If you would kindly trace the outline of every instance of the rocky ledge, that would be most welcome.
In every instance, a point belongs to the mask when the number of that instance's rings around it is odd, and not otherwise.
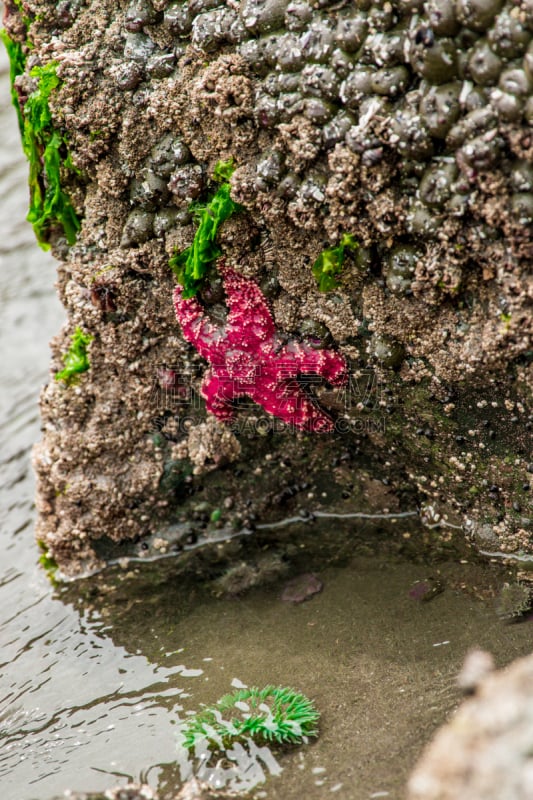
[[[431,533],[445,541],[452,533],[499,557],[531,555],[532,302],[533,140],[533,7],[530,0],[358,0],[354,3],[294,0],[130,0],[6,0],[5,39],[12,61],[13,95],[30,164],[30,214],[38,239],[58,257],[58,290],[69,318],[53,343],[52,372],[41,398],[43,437],[33,457],[38,478],[38,536],[48,567],[73,575],[101,566],[108,557],[169,549],[168,530],[180,530],[185,542],[249,530],[296,514],[417,511]],[[229,328],[220,259],[267,307],[271,371],[261,372],[249,360],[256,319],[248,307],[230,344],[222,345],[222,384],[234,387],[213,399],[205,389],[207,364],[199,344]],[[178,281],[197,309],[194,335],[176,318],[172,299]],[[287,390],[323,422],[319,432],[281,402]],[[293,371],[284,382],[278,353],[291,352]],[[340,365],[337,384],[324,366],[329,357]]]

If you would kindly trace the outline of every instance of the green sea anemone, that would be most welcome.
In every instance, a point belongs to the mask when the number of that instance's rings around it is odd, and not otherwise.
[[[531,587],[520,582],[504,583],[501,589],[496,604],[496,609],[499,617],[504,620],[509,621],[517,621],[530,611],[532,606],[532,596]]]
[[[224,696],[213,706],[204,708],[196,714],[184,721],[181,730],[183,747],[193,749],[197,743],[204,740],[218,748],[228,747],[235,742],[251,738],[258,742],[276,742],[282,744],[300,744],[304,737],[318,736],[317,725],[319,714],[312,702],[304,695],[290,688],[269,685],[261,690],[257,688],[242,689]]]

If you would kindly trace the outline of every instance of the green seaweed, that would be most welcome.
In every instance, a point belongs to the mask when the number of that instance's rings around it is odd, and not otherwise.
[[[231,158],[226,161],[221,161],[217,162],[213,172],[213,180],[219,183],[229,182],[235,170],[235,166],[233,158]]]
[[[63,381],[66,385],[70,385],[78,380],[78,375],[89,369],[90,365],[87,348],[94,337],[89,334],[85,334],[80,327],[77,326],[71,338],[71,344],[67,352],[63,355],[62,359],[65,365],[64,369],[56,373],[55,379]]]
[[[340,284],[339,276],[342,270],[346,250],[355,251],[359,246],[353,235],[344,233],[341,238],[340,244],[334,248],[330,248],[323,251],[317,258],[312,267],[313,274],[317,281],[320,292],[328,292],[337,288]]]
[[[66,137],[54,128],[49,103],[50,95],[60,86],[60,79],[57,75],[57,62],[53,61],[43,66],[35,66],[29,75],[37,81],[37,87],[29,96],[22,110],[14,84],[16,78],[24,72],[26,64],[26,56],[21,45],[12,39],[6,31],[2,29],[0,36],[6,48],[10,61],[11,98],[16,109],[24,152],[29,162],[30,205],[27,219],[32,224],[38,241],[43,249],[50,249],[48,240],[50,228],[55,225],[61,226],[69,245],[73,245],[80,227],[80,223],[69,197],[61,188],[61,168],[77,173],[68,152]]]
[[[42,540],[38,540],[38,545],[41,551],[41,554],[38,561],[45,571],[52,585],[55,586],[59,583],[56,578],[56,573],[59,567],[55,559],[50,554],[50,552],[46,545]]]
[[[27,219],[32,224],[39,244],[45,249],[49,249],[48,237],[51,225],[61,225],[69,246],[74,244],[80,227],[80,223],[70,199],[61,187],[61,167],[71,171],[76,171],[66,147],[66,137],[54,128],[49,103],[50,96],[59,86],[61,81],[57,74],[57,62],[53,61],[43,66],[35,66],[29,74],[38,81],[36,90],[30,94],[25,104],[23,118],[23,147],[30,164],[29,184],[30,188],[30,207]]]
[[[0,32],[0,37],[6,49],[9,58],[10,66],[10,77],[11,97],[12,103],[16,110],[20,130],[22,136],[24,127],[24,122],[19,100],[18,94],[14,86],[16,78],[24,73],[26,62],[26,55],[23,50],[22,45],[11,38],[4,28]]]
[[[257,688],[243,689],[224,696],[213,707],[206,707],[195,715],[185,720],[181,729],[182,743],[185,748],[192,749],[199,741],[206,740],[217,748],[226,747],[237,741],[250,738],[260,742],[276,742],[282,744],[300,744],[304,737],[313,737],[319,735],[316,726],[320,715],[313,704],[306,696],[292,689],[270,685],[261,690]]]
[[[201,286],[209,265],[221,255],[221,250],[215,241],[219,227],[224,222],[233,214],[241,210],[241,206],[233,201],[230,195],[231,188],[229,180],[234,170],[233,164],[231,160],[227,162],[219,162],[215,168],[213,176],[214,180],[222,182],[215,194],[207,203],[195,203],[189,206],[198,224],[192,244],[180,253],[176,252],[169,261],[169,265],[173,271],[179,284],[184,287],[183,298],[189,298],[195,296]]]

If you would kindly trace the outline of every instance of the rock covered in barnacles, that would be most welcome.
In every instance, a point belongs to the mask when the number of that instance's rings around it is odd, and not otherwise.
[[[59,289],[70,323],[53,344],[53,372],[58,371],[72,331],[78,326],[92,335],[91,366],[75,389],[66,392],[52,379],[42,394],[43,442],[35,451],[39,516],[37,536],[66,572],[94,560],[97,539],[129,540],[148,535],[197,489],[194,468],[203,471],[202,481],[216,477],[209,457],[200,465],[200,447],[191,446],[197,462],[178,465],[176,481],[167,482],[175,447],[188,447],[190,409],[207,365],[180,334],[171,301],[174,282],[168,259],[191,245],[197,208],[211,195],[216,162],[235,159],[230,194],[245,210],[221,228],[216,245],[245,278],[264,288],[279,337],[321,349],[339,352],[354,365],[353,384],[369,369],[385,392],[376,403],[359,388],[355,401],[320,398],[348,424],[347,440],[373,463],[376,452],[400,472],[409,463],[409,484],[431,502],[439,493],[456,512],[489,527],[504,552],[530,548],[530,476],[525,474],[531,385],[530,272],[533,210],[532,149],[532,15],[529,0],[329,3],[273,0],[227,3],[220,0],[28,1],[7,3],[6,29],[27,57],[13,88],[22,103],[36,87],[32,69],[57,62],[58,85],[48,100],[52,122],[73,165],[59,175],[82,224],[72,247],[55,225],[48,232],[53,250],[65,262],[59,273]],[[348,233],[368,257],[346,259],[334,292],[320,292],[311,269],[321,253],[336,247]],[[214,267],[199,299],[215,326],[224,330],[226,311]],[[257,449],[238,439],[255,475]],[[206,422],[203,399],[193,410],[195,428]],[[436,419],[431,441],[416,433]],[[320,447],[337,447],[335,438],[320,437]],[[249,490],[235,502],[244,515]],[[365,435],[350,439],[358,423]]]

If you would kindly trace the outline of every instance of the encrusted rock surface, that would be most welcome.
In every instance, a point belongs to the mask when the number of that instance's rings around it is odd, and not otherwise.
[[[485,551],[531,550],[531,368],[533,184],[533,7],[530,0],[432,0],[340,2],[285,0],[152,0],[7,0],[6,30],[27,52],[26,70],[15,82],[22,104],[31,87],[30,69],[56,60],[61,84],[50,98],[53,125],[65,137],[75,170],[63,170],[63,184],[82,221],[76,243],[69,248],[57,226],[50,225],[49,240],[60,261],[58,287],[70,321],[53,342],[53,372],[57,371],[76,325],[92,335],[89,369],[71,387],[52,379],[42,393],[43,439],[34,454],[38,481],[38,539],[64,572],[75,573],[100,561],[99,541],[133,542],[162,530],[166,523],[219,510],[229,494],[233,503],[217,522],[237,529],[254,517],[280,515],[272,498],[295,483],[330,508],[382,510],[382,501],[366,489],[371,482],[386,481],[399,509],[437,505]],[[349,400],[317,387],[323,408],[338,416],[337,433],[309,438],[293,432],[268,434],[257,424],[258,408],[240,409],[238,420],[254,422],[250,430],[214,435],[197,394],[207,365],[183,338],[172,308],[173,277],[168,258],[191,244],[195,228],[189,205],[211,195],[215,164],[233,158],[232,195],[245,209],[223,224],[217,241],[229,266],[258,283],[270,303],[277,329],[287,337],[311,336],[318,347],[337,348],[350,363],[353,378]],[[336,290],[320,293],[311,267],[321,252],[337,245],[345,232],[354,235],[360,249],[346,258]],[[213,264],[200,299],[215,320],[225,319],[222,284]],[[209,429],[208,455],[191,456],[195,433]],[[328,475],[333,495],[323,502],[316,487],[325,481]],[[222,469],[235,461],[239,481]],[[283,471],[286,458],[292,458],[291,476]]]
[[[451,719],[437,734],[421,758],[410,779],[408,793],[408,800],[518,800],[526,800],[533,795],[533,765],[531,751],[531,743],[533,736],[533,702],[531,694],[531,685],[533,678],[533,658],[529,656],[514,662],[507,669],[485,675],[480,672],[474,696],[463,703]],[[491,659],[479,652],[470,656],[469,672],[473,667],[473,660],[483,667]]]

